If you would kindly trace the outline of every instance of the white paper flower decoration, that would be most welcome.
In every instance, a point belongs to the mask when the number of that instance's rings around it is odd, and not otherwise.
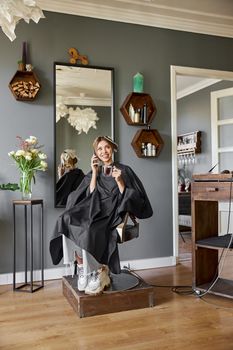
[[[82,133],[80,132],[85,132],[87,134],[90,128],[92,127],[96,130],[96,123],[99,119],[96,112],[91,108],[84,108],[82,109],[78,107],[74,108],[71,107],[68,109],[69,113],[68,122],[77,130],[80,135]]]
[[[56,122],[58,122],[59,121],[61,117],[65,117],[68,113],[68,109],[66,105],[61,102],[57,104],[56,107]]]
[[[37,23],[39,22],[40,18],[45,18],[45,17],[42,11],[36,4],[36,0],[0,0],[0,25],[3,31],[8,37],[12,42],[16,38],[15,31],[16,24],[23,18],[25,22],[29,23],[30,19]]]

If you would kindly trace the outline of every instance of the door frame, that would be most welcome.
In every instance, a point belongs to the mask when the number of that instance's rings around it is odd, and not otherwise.
[[[216,166],[213,172],[219,173],[219,157],[221,153],[228,152],[233,152],[233,146],[224,147],[220,147],[219,142],[219,132],[218,127],[224,126],[231,125],[233,124],[233,118],[223,119],[225,120],[219,120],[218,115],[218,107],[219,99],[223,97],[232,96],[233,96],[233,87],[229,88],[227,88],[211,92],[211,128],[212,150],[212,166]]]
[[[178,189],[177,182],[178,184],[177,163],[177,90],[176,79],[177,75],[185,75],[197,77],[226,80],[233,81],[233,72],[216,70],[207,69],[190,67],[180,66],[176,66],[170,65],[170,77],[171,99],[171,141],[172,163],[172,200],[173,222],[173,255],[178,262],[179,249],[178,242],[179,244],[178,215]]]

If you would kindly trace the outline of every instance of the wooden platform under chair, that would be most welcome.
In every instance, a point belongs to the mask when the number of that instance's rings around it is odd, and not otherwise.
[[[77,286],[77,276],[67,276],[62,278],[63,294],[80,318],[111,313],[130,310],[146,308],[155,306],[155,288],[145,283],[144,281],[137,279],[137,283],[133,285],[133,287],[129,289],[118,288],[121,290],[115,290],[107,289],[103,294],[95,296],[91,295],[87,295],[83,292],[78,291]],[[114,279],[122,277],[118,275],[113,275],[112,285],[114,285]],[[133,276],[129,273],[129,277]]]

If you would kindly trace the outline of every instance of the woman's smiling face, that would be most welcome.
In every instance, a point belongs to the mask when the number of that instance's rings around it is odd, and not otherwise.
[[[98,158],[105,164],[111,164],[112,162],[112,158],[113,150],[111,144],[104,140],[103,140],[99,142],[95,151]]]

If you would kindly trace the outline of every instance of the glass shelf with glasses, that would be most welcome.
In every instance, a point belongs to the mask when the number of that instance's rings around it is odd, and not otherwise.
[[[196,132],[192,132],[184,134],[178,135],[177,140],[177,151],[178,163],[181,165],[195,164],[196,160],[196,155],[197,153],[201,153],[201,131],[194,131]]]
[[[183,165],[195,164],[196,162],[196,158],[195,151],[190,151],[186,152],[180,153],[178,155],[178,164],[182,166]]]

